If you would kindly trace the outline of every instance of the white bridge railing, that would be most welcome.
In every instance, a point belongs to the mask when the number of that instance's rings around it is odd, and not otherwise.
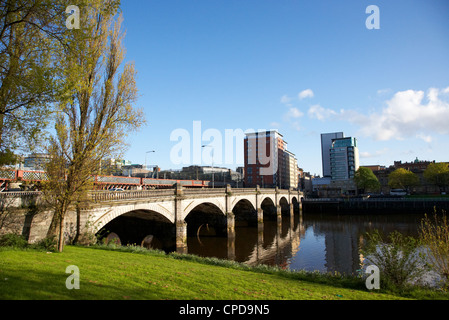
[[[159,198],[175,196],[181,194],[188,197],[203,196],[221,196],[229,193],[236,194],[255,194],[259,192],[262,193],[273,193],[277,192],[283,194],[288,194],[290,190],[272,189],[240,188],[233,189],[229,188],[197,189],[182,188],[180,189],[164,189],[142,190],[109,191],[91,191],[89,194],[89,200],[95,203],[111,201],[118,201],[151,198]],[[40,198],[42,193],[37,191],[33,192],[27,191],[25,192],[0,192],[0,204],[7,204],[13,207],[17,207],[28,204]],[[298,191],[292,191],[296,193]]]

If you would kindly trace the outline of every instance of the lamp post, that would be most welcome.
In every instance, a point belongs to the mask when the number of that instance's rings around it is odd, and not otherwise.
[[[212,188],[214,188],[214,165],[213,167],[214,161],[214,150],[212,146],[208,145],[202,145],[202,148],[208,147],[212,148],[212,155],[211,153],[212,157]]]

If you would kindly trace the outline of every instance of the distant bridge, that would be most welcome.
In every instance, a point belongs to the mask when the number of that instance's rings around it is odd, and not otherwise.
[[[280,215],[289,215],[292,222],[294,213],[299,211],[303,195],[300,191],[276,189],[246,188],[231,188],[228,184],[227,188],[205,189],[189,189],[177,184],[175,189],[161,190],[141,190],[114,192],[108,191],[93,191],[90,195],[90,201],[82,210],[78,221],[82,231],[87,231],[95,234],[110,223],[121,217],[136,219],[152,223],[162,223],[173,226],[176,250],[180,252],[186,252],[187,246],[187,230],[188,224],[194,225],[194,230],[199,232],[199,226],[209,224],[217,229],[224,229],[221,234],[232,240],[235,236],[235,228],[236,220],[240,223],[245,220],[252,220],[260,225],[266,216],[270,216],[280,224],[282,220]],[[45,217],[32,218],[37,221],[30,222],[30,241],[36,241],[45,236],[51,220],[51,213],[47,212]],[[65,228],[68,238],[74,231],[73,225],[77,223],[76,214],[73,209],[65,220]],[[39,195],[39,193],[24,193],[22,201],[30,197]],[[33,231],[33,223],[39,228]],[[136,230],[143,222],[135,225]],[[143,237],[138,242],[142,241]]]
[[[106,190],[114,188],[122,188],[126,190],[143,190],[157,188],[173,188],[175,184],[179,184],[185,187],[198,188],[209,187],[211,186],[211,182],[207,180],[192,180],[170,179],[158,179],[142,177],[133,177],[105,175],[93,175],[91,178],[95,189],[100,190]],[[7,190],[10,184],[16,182],[21,183],[38,184],[41,182],[49,180],[45,171],[25,170],[0,170],[0,191]]]

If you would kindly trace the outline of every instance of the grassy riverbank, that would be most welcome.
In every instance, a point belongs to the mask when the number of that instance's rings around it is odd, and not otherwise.
[[[33,250],[0,249],[0,299],[77,299],[81,300],[102,299],[144,299],[157,300],[161,299],[204,300],[218,299],[223,300],[249,299],[253,300],[306,299],[332,300],[353,299],[361,300],[384,299],[401,299],[405,297],[389,293],[369,292],[361,286],[361,282],[339,277],[332,278],[310,273],[297,273],[275,270],[271,268],[250,268],[240,264],[212,259],[205,259],[181,255],[167,255],[157,252],[136,253],[83,247],[66,246],[63,253],[51,253]],[[66,289],[66,278],[71,275],[64,272],[69,265],[76,265],[80,271],[80,290],[70,290]],[[447,294],[426,292],[405,296],[413,298],[447,299]]]

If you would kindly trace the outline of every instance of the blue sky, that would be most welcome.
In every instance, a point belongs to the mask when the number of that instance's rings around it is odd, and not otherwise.
[[[417,157],[422,160],[449,161],[449,4],[448,0],[366,1],[283,0],[277,1],[257,0],[122,0],[127,61],[134,61],[138,74],[137,82],[140,96],[136,106],[144,109],[148,125],[129,137],[130,146],[124,157],[135,163],[145,163],[146,151],[156,150],[146,156],[148,164],[157,164],[163,169],[176,168],[195,163],[195,145],[208,144],[207,139],[195,142],[194,123],[201,123],[201,132],[221,133],[223,146],[221,160],[218,151],[214,152],[214,164],[234,169],[243,163],[225,161],[225,130],[277,129],[288,143],[288,150],[296,154],[300,168],[321,175],[320,133],[339,131],[358,138],[361,165],[376,164],[389,166],[394,160],[411,161]],[[169,139],[178,128],[190,134],[191,154],[189,163],[177,164],[169,154],[180,142]],[[369,4],[379,7],[380,29],[367,29],[365,22],[371,16],[365,12]],[[202,165],[211,164],[203,158]]]

